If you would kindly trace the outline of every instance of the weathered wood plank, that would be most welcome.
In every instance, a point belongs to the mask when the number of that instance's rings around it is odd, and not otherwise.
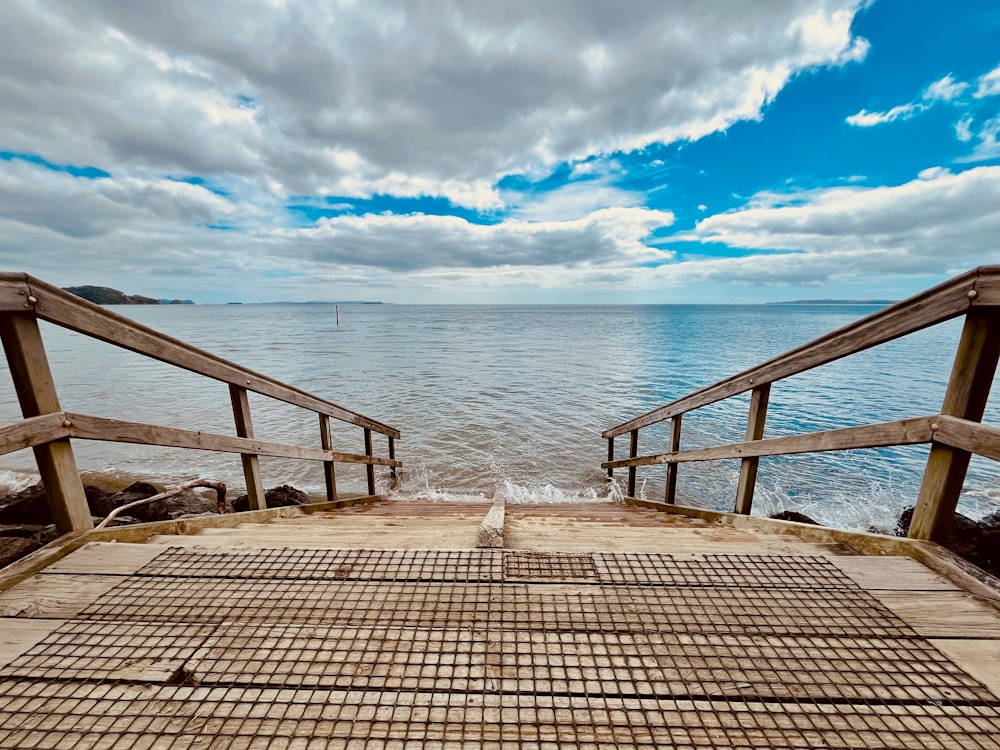
[[[335,463],[332,461],[324,461],[324,476],[327,502],[336,502],[337,498],[336,477]],[[329,417],[327,415],[319,414],[319,421],[321,440],[321,446],[324,451],[332,451],[333,447],[331,434]],[[392,450],[392,438],[389,438],[390,444],[390,459],[394,459],[394,454]]]
[[[4,666],[18,657],[64,623],[64,621],[55,619],[41,620],[35,620],[0,617],[0,667]]]
[[[940,414],[974,422],[982,420],[1000,355],[1000,308],[981,307],[968,311]],[[970,458],[968,451],[936,443],[931,448],[909,532],[910,538],[942,541],[948,533],[964,482]]]
[[[960,591],[956,585],[930,570],[912,558],[895,556],[875,556],[858,555],[832,558],[833,563],[866,590],[911,591]]]
[[[374,465],[369,461],[373,455],[372,434],[371,430],[366,428],[364,431],[364,450],[365,456],[369,458],[366,468],[368,494],[374,495],[376,491],[375,486],[375,480]]]
[[[770,382],[753,388],[750,404],[746,432],[746,442],[759,441],[763,438],[770,391]],[[759,461],[759,457],[752,456],[742,458],[734,511],[748,516],[751,512]]]
[[[674,504],[676,499],[676,489],[679,465],[676,463],[669,463],[667,467],[664,498],[664,502],[668,504]],[[671,418],[671,429],[668,447],[668,451],[672,453],[676,453],[680,451],[680,444],[683,415],[676,415]],[[613,459],[613,455],[609,454],[609,461]],[[609,468],[609,474],[613,471]],[[609,445],[613,440],[611,438]]]
[[[1000,612],[982,603],[974,597],[964,592],[934,591],[921,591],[909,592],[874,590],[872,594],[888,608],[912,627],[921,636],[929,638],[953,638],[1000,639]]]
[[[70,432],[63,424],[65,417],[62,411],[25,419],[20,422],[8,424],[0,427],[0,455],[2,455],[68,437]]]
[[[995,273],[995,267],[971,271],[774,358],[764,363],[643,414],[603,432],[603,438],[610,438],[716,402],[747,391],[754,387],[775,381],[864,350],[961,315],[973,303],[970,296],[982,272]]]
[[[505,505],[502,499],[493,504],[478,528],[476,546],[480,548],[502,548],[504,544]]]
[[[934,436],[935,441],[968,452],[995,460],[1000,461],[1000,429],[980,423],[941,414],[936,420],[939,426]]]
[[[979,274],[975,285],[975,289],[977,293],[976,297],[972,300],[972,306],[1000,306],[1000,269],[996,266],[989,266],[978,269]]]
[[[6,279],[26,281],[37,302],[34,309],[37,317],[106,342],[199,374],[242,387],[264,395],[394,437],[399,437],[398,430],[264,375],[245,368],[179,340],[156,331],[32,277],[21,275],[8,275]]]
[[[629,464],[626,496],[635,497],[636,477],[637,473],[635,464]],[[630,449],[629,454],[631,460],[638,456],[638,446],[639,430],[635,429],[630,432]]]
[[[0,617],[43,618],[72,619],[99,597],[121,582],[121,576],[77,575],[37,575],[0,594]]]
[[[916,444],[930,442],[933,436],[931,425],[937,417],[928,416],[872,425],[837,429],[791,436],[752,441],[700,449],[644,456],[633,459],[625,459],[602,464],[602,467],[638,466],[778,455]]]
[[[992,693],[1000,698],[1000,640],[985,640],[945,638],[943,639],[931,639],[930,643],[957,665],[986,686]]]
[[[103,575],[128,575],[133,574],[162,552],[162,549],[143,544],[129,543],[91,542],[46,568],[42,574]]]
[[[0,315],[0,334],[22,414],[26,419],[62,411],[36,318],[28,314]],[[61,438],[32,448],[50,509],[57,528],[62,533],[93,528],[93,523],[69,439]]]
[[[114,442],[122,442],[196,449],[221,452],[246,453],[277,457],[347,463],[373,463],[377,465],[401,465],[401,462],[386,458],[344,453],[203,432],[71,413],[67,413],[67,417],[71,422],[70,433],[72,437]]]
[[[266,501],[258,454],[241,453],[241,459],[247,492],[249,509],[254,510],[261,510],[266,508]],[[229,390],[236,428],[237,436],[253,440],[254,436],[248,394],[245,388],[230,384]]]

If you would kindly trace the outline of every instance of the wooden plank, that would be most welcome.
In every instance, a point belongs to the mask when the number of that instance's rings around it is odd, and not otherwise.
[[[374,465],[369,461],[366,467],[368,493],[372,495],[376,494],[375,481]],[[373,455],[372,434],[371,430],[366,428],[364,431],[364,451],[366,456],[370,459]]]
[[[934,591],[903,592],[874,590],[870,592],[883,604],[911,626],[921,636],[929,638],[961,638],[1000,639],[1000,612],[984,604],[974,597],[964,592]]]
[[[82,575],[86,574],[109,575],[131,575],[140,569],[161,553],[162,549],[143,544],[127,543],[91,542],[46,568],[44,574],[63,574]]]
[[[0,279],[0,312],[25,312],[31,309],[32,305],[27,299],[30,294],[30,290],[27,282],[28,276],[24,274],[18,274],[4,273]]]
[[[337,452],[203,432],[71,413],[67,413],[67,417],[71,422],[70,433],[72,437],[114,442],[121,442],[187,448],[221,452],[246,453],[277,457],[346,463],[373,463],[377,465],[402,465],[398,460],[394,462],[387,458]]]
[[[36,575],[0,594],[0,617],[41,618],[48,619],[53,618],[72,619],[97,599],[122,581],[121,576],[79,575]]]
[[[930,442],[933,435],[931,425],[937,417],[927,416],[885,423],[838,429],[770,439],[745,442],[707,448],[645,456],[602,464],[602,467],[642,466],[678,462],[686,462],[805,453],[917,444]]]
[[[637,472],[635,465],[629,464],[627,487],[626,495],[630,497],[635,497],[636,477]],[[631,460],[638,456],[638,443],[639,431],[637,429],[630,431],[630,450],[629,454]]]
[[[241,453],[241,459],[247,492],[249,509],[254,510],[261,510],[267,507],[260,467],[259,455],[251,453]],[[229,390],[236,428],[237,436],[253,440],[254,436],[248,394],[245,388],[230,384]]]
[[[0,315],[0,333],[22,414],[26,419],[62,411],[36,318],[28,314]],[[93,523],[69,439],[65,437],[32,447],[50,510],[57,528],[62,533],[93,528]]]
[[[995,695],[1000,697],[1000,640],[962,639],[943,638],[945,639],[931,639],[930,643],[970,675],[981,682]]]
[[[982,420],[989,394],[1000,357],[1000,308],[981,307],[968,311],[940,414],[974,422]],[[970,452],[935,442],[930,452],[908,536],[917,539],[941,541],[947,536],[963,485],[970,458]]]
[[[0,618],[0,667],[5,666],[23,654],[57,628],[61,626],[66,621],[53,619],[45,620],[35,620],[15,618]]]
[[[51,442],[69,436],[69,429],[62,424],[66,416],[61,412],[56,412],[26,419],[0,427],[0,455]]]
[[[978,269],[979,274],[975,286],[976,296],[972,301],[972,306],[1000,306],[1000,269],[996,266],[982,267]]]
[[[478,528],[476,547],[481,548],[502,548],[504,544],[505,505],[502,498],[493,504]]]
[[[970,307],[972,300],[968,295],[974,288],[981,272],[995,273],[996,266],[968,272],[765,362],[602,432],[603,438],[610,438],[716,402],[747,391],[757,386],[773,382],[923,329],[960,315]]]
[[[399,437],[398,430],[306,392],[197,348],[178,339],[168,336],[32,277],[19,274],[4,274],[0,279],[17,282],[27,281],[32,294],[38,301],[34,308],[37,317],[114,345],[220,381],[240,386],[264,395],[394,437]]]
[[[608,446],[607,451],[607,461],[611,463],[614,459],[614,437],[607,439]],[[607,476],[612,479],[614,474],[614,470],[612,467],[608,467],[607,472]]]
[[[909,591],[960,591],[959,587],[932,571],[912,558],[897,556],[877,556],[858,555],[833,558],[833,563],[866,590]]]
[[[750,404],[746,432],[746,441],[759,441],[763,438],[771,384],[767,383],[753,388]],[[758,470],[759,457],[750,456],[742,458],[735,505],[735,512],[745,515],[749,515],[751,511],[756,479]]]
[[[676,488],[678,472],[679,467],[678,463],[671,463],[667,465],[667,471],[665,485],[664,502],[668,504],[674,504],[676,499]],[[683,415],[676,415],[671,418],[671,429],[668,447],[669,452],[676,453],[680,451],[680,443]],[[609,460],[613,460],[613,456],[609,454]],[[609,469],[609,475],[613,469]]]
[[[976,422],[940,414],[936,421],[939,427],[934,436],[935,442],[992,459],[1000,462],[1000,429]]]
[[[324,474],[327,502],[336,502],[337,498],[336,479],[335,463],[332,461],[324,461]],[[331,434],[329,416],[322,414],[318,414],[319,420],[321,439],[321,446],[324,451],[332,451],[333,446]],[[390,449],[390,459],[394,458],[393,452]],[[392,447],[392,438],[388,438]]]

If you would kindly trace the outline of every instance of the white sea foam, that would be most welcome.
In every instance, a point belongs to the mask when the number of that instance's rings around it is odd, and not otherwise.
[[[39,478],[37,474],[32,474],[27,472],[8,470],[0,470],[0,497],[4,497],[18,492],[38,482]]]

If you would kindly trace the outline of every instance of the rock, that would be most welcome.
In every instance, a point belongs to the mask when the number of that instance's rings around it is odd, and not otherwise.
[[[150,483],[142,481],[137,481],[109,498],[114,508],[118,508],[141,499],[148,498],[161,493],[160,489]],[[140,522],[151,522],[169,519],[167,502],[163,499],[132,508],[127,512]],[[118,522],[113,525],[123,525]]]
[[[268,508],[306,505],[310,503],[309,497],[303,492],[289,485],[282,485],[265,491],[265,500]],[[232,504],[233,512],[245,512],[249,510],[248,495],[244,494],[234,500]]]
[[[40,543],[33,539],[26,538],[19,536],[11,536],[7,537],[0,537],[0,568],[4,567],[34,551],[42,546]]]
[[[977,522],[961,514],[954,515],[950,531],[943,545],[955,553],[995,576],[1000,577],[1000,512],[996,512]],[[897,536],[907,536],[911,524],[914,508],[908,508],[900,515],[895,532]]]
[[[91,515],[103,518],[112,512],[116,506],[111,501],[111,495],[96,486],[86,485],[84,488]]]
[[[44,525],[53,523],[54,521],[48,506],[45,492],[41,484],[36,484],[19,492],[0,500],[0,524],[39,524]]]
[[[217,504],[215,492],[212,491],[210,497],[188,490],[165,500],[168,517],[173,520],[184,517],[199,516],[217,513]]]
[[[797,511],[792,511],[787,510],[774,514],[770,515],[769,518],[777,520],[789,521],[814,525],[823,525],[813,519]]]

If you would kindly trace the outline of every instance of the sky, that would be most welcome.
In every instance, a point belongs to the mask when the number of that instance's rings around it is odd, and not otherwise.
[[[29,273],[59,286],[95,284],[143,295],[211,302],[376,300],[399,303],[747,303],[800,299],[901,299],[978,265],[1000,263],[1000,4],[995,0],[700,0],[421,1],[351,0],[5,0],[0,5],[0,269]]]

